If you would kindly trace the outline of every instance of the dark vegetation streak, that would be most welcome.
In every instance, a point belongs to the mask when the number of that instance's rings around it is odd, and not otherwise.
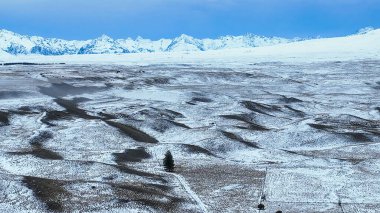
[[[55,160],[63,160],[63,157],[57,153],[47,149],[43,147],[43,142],[53,138],[53,135],[49,132],[45,131],[38,133],[40,134],[32,138],[30,142],[29,142],[32,147],[32,150],[23,151],[15,152],[8,152],[8,154],[15,155],[27,155],[29,154],[42,159]]]
[[[158,143],[158,141],[154,138],[142,131],[134,127],[124,124],[113,121],[108,120],[110,116],[106,116],[106,118],[104,118],[96,116],[88,115],[86,111],[82,109],[78,108],[76,104],[69,100],[61,99],[54,99],[55,102],[66,109],[67,112],[78,117],[91,120],[92,119],[97,119],[101,120],[110,126],[117,128],[119,131],[125,134],[135,140],[140,142],[153,143]]]
[[[99,112],[98,115],[102,117],[104,119],[109,120],[118,119],[118,116],[115,115],[102,112]]]
[[[372,140],[367,136],[365,135],[367,134],[362,133],[358,133],[351,132],[347,133],[341,133],[344,135],[348,136],[354,140],[354,141],[363,142],[371,142]]]
[[[185,116],[181,113],[171,110],[167,109],[163,110],[166,111],[168,113],[173,115],[174,117],[179,118],[185,118]],[[380,112],[380,109],[379,110]]]
[[[96,163],[112,167],[123,173],[140,176],[141,177],[143,177],[157,181],[164,184],[168,182],[160,175],[150,173],[142,171],[137,170],[132,168],[127,167],[124,163],[116,164],[118,165],[104,163],[100,162],[92,161],[83,161],[73,160],[68,160],[72,162],[78,162],[87,165],[97,164]]]
[[[41,123],[42,122],[50,126],[55,126],[55,124],[52,124],[51,121],[61,120],[65,119],[69,119],[73,117],[72,116],[70,113],[63,111],[59,111],[53,110],[51,111],[46,111],[46,115],[41,119]]]
[[[311,128],[312,127],[316,129],[323,130],[329,130],[333,129],[333,127],[328,125],[321,124],[310,123],[308,124]]]
[[[85,102],[93,100],[88,98],[82,97],[76,97],[72,99],[72,102],[76,103],[76,104]]]
[[[258,124],[250,123],[248,127],[249,130],[258,131],[269,131],[270,129],[265,127]]]
[[[50,132],[44,131],[42,132],[40,132],[40,134],[33,138],[32,139],[29,143],[33,146],[32,151],[28,152],[27,153],[43,159],[58,160],[63,160],[63,157],[57,153],[49,150],[43,147],[43,142],[53,138],[53,136]]]
[[[237,141],[249,147],[256,148],[260,148],[257,144],[253,142],[249,142],[245,140],[241,137],[233,133],[225,131],[221,131],[225,137],[229,138],[229,139]]]
[[[63,160],[63,157],[57,153],[49,150],[43,147],[43,143],[48,140],[53,138],[53,136],[50,132],[44,131],[42,132],[40,132],[36,137],[32,138],[30,142],[29,142],[32,146],[32,151],[28,152],[25,153],[27,154],[31,154],[35,156],[43,159],[58,160]]]
[[[154,138],[147,134],[131,126],[127,125],[112,121],[106,120],[104,122],[111,126],[116,128],[120,130],[119,131],[123,133],[137,141],[141,142],[152,143],[158,143],[158,141]]]
[[[49,150],[42,148],[38,148],[40,149],[33,149],[30,151],[23,151],[11,152],[7,152],[7,154],[19,156],[28,155],[32,155],[39,158],[43,159],[52,160],[62,160],[63,158],[59,155],[56,153]]]
[[[138,176],[150,178],[161,182],[164,183],[168,182],[166,180],[162,178],[162,176],[150,173],[137,170],[127,167],[124,165],[112,165],[113,167],[117,169],[121,172],[129,174],[137,175]]]
[[[195,106],[193,105],[197,105],[196,104],[191,102],[186,102],[187,104]]]
[[[281,149],[282,151],[292,154],[304,156],[310,157],[310,155],[308,155],[304,154],[289,150]]]
[[[141,162],[142,160],[151,158],[151,154],[147,153],[144,147],[139,147],[136,149],[128,149],[126,150],[122,153],[113,153],[113,155],[115,159],[114,161],[118,164],[122,164],[126,162]]]
[[[332,133],[339,134],[337,135],[347,136],[353,140],[355,141],[362,142],[370,142],[373,140],[364,133],[350,132],[339,132],[339,127],[337,127],[321,124],[307,124],[310,126],[316,129],[326,131]],[[368,131],[366,132],[376,135],[376,132]]]
[[[281,96],[283,97],[279,100],[284,102],[287,103],[298,103],[303,102],[302,100],[292,97]]]
[[[55,102],[59,105],[65,108],[67,112],[81,118],[86,119],[99,119],[99,117],[88,115],[86,111],[82,109],[78,108],[77,104],[76,104],[69,100],[61,99],[54,99]]]
[[[380,136],[380,122],[376,120],[370,120],[347,114],[343,114],[333,117],[328,117],[328,116],[316,118],[315,121],[318,123],[312,123],[308,125],[316,129],[323,130],[332,133],[347,136],[349,136],[352,140],[362,142],[371,142],[372,140],[370,136],[374,136],[376,137]]]
[[[171,79],[170,78],[160,77],[156,77],[154,78],[150,78],[145,80],[145,83],[148,85],[158,85],[169,84]]]
[[[47,210],[54,212],[69,212],[69,204],[74,195],[65,190],[65,185],[76,184],[86,184],[95,183],[109,185],[112,189],[114,198],[121,204],[132,202],[135,202],[152,207],[152,208],[166,210],[166,211],[171,210],[185,200],[173,196],[169,193],[172,188],[164,185],[156,184],[148,184],[140,183],[134,184],[97,181],[75,180],[66,181],[64,180],[57,180],[28,176],[24,176],[23,181],[22,181],[28,188],[32,190],[35,196],[46,205]]]
[[[150,116],[159,116],[168,119],[173,120],[177,118],[184,118],[186,117],[182,114],[178,112],[171,110],[166,109],[162,109],[151,107],[152,110],[141,110],[139,113]]]
[[[348,158],[336,158],[337,160],[349,162],[354,165],[356,165],[360,163],[365,161],[366,159],[349,158]]]
[[[57,153],[49,150],[42,147],[37,147],[39,148],[34,148],[30,151],[16,152],[7,152],[8,154],[15,155],[27,155],[29,154],[42,159],[53,160],[63,160],[63,157]]]
[[[210,156],[217,157],[219,156],[217,156],[208,150],[202,147],[194,145],[188,144],[182,144],[187,150],[188,151],[190,152],[200,154],[198,153],[204,154]]]
[[[22,106],[17,109],[20,111],[28,112],[32,111],[32,108],[28,106]]]
[[[157,188],[163,191],[169,191],[172,187],[166,185],[160,184],[147,183],[146,185],[152,187]]]
[[[284,107],[296,113],[298,116],[303,117],[306,115],[303,111],[295,109],[288,105],[285,105]]]
[[[168,122],[176,126],[178,126],[186,129],[190,129],[192,128],[184,124],[177,122],[169,120],[165,120]]]
[[[380,131],[369,130],[368,132],[376,136],[380,136]]]
[[[156,119],[158,120],[154,120],[154,122],[152,124],[152,128],[156,131],[163,133],[169,129],[173,127],[178,127],[186,129],[191,129],[191,128],[184,124],[170,120],[166,119]]]
[[[128,167],[124,164],[116,164],[118,165],[94,161],[73,160],[72,160],[64,160],[66,161],[78,163],[85,165],[88,165],[99,164],[112,167],[116,169],[121,172],[128,174],[136,175],[138,176],[150,178],[160,182],[164,183],[168,182],[166,180],[162,178],[162,176],[146,172],[133,169]]]
[[[255,112],[263,114],[270,116],[274,116],[270,114],[270,112],[279,111],[281,111],[280,107],[271,105],[263,104],[251,101],[242,101],[243,106],[252,111]]]
[[[42,131],[44,132],[41,132],[36,136],[31,139],[29,143],[32,145],[38,146],[42,146],[43,142],[47,141],[48,140],[53,138],[53,137],[52,133],[51,133],[47,131]]]
[[[192,103],[197,102],[210,103],[214,100],[208,99],[210,98],[200,97],[193,97],[191,101]]]
[[[169,188],[148,184],[127,185],[125,184],[114,184],[110,183],[109,185],[111,185],[114,193],[120,203],[124,203],[135,202],[140,203],[145,206],[149,206],[155,209],[159,210],[166,212],[170,212],[177,208],[180,204],[186,200],[179,198],[173,196],[169,194]]]
[[[28,188],[32,190],[35,196],[45,204],[48,210],[55,212],[64,212],[65,210],[63,203],[67,198],[72,195],[64,189],[65,182],[56,180],[28,176],[24,176],[23,182]]]
[[[248,124],[248,127],[238,127],[244,129],[249,129],[255,131],[269,131],[270,129],[263,126],[255,123],[248,118],[246,114],[241,114],[237,115],[221,115],[221,117],[228,119],[242,121]]]

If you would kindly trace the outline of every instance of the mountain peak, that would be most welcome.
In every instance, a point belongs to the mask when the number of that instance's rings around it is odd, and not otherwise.
[[[113,41],[113,39],[107,35],[104,34],[102,35],[95,40],[108,41]]]
[[[180,40],[192,40],[196,38],[193,37],[185,34],[181,34],[180,36],[175,39]]]
[[[0,29],[0,35],[7,35],[18,36],[16,35],[20,36],[20,35],[8,30],[4,29]]]

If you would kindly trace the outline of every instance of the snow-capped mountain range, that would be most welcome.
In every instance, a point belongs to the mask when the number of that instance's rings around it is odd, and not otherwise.
[[[35,36],[30,36],[22,35],[6,30],[0,30],[0,50],[12,55],[26,55],[30,54],[49,55],[62,55],[85,54],[110,54],[154,52],[167,52],[190,51],[200,51],[255,47],[268,46],[279,44],[288,43],[301,40],[297,38],[293,39],[288,39],[277,37],[266,37],[249,34],[241,36],[225,36],[214,39],[199,39],[186,35],[182,35],[173,39],[168,39],[152,40],[139,37],[135,39],[130,38],[124,39],[113,39],[105,35],[95,39],[82,41],[74,40],[67,40],[52,38],[46,38]]]

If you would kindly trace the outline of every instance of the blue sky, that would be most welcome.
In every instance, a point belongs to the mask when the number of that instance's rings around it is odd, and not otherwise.
[[[139,35],[146,38],[157,39],[162,37],[169,38],[175,37],[183,33],[200,38],[213,38],[223,35],[238,35],[249,33],[267,36],[296,37],[311,37],[320,36],[327,37],[351,34],[363,27],[370,26],[380,29],[380,0],[0,0],[0,28],[23,34],[70,39],[90,39],[106,34],[114,38],[125,38],[130,37],[134,38]]]

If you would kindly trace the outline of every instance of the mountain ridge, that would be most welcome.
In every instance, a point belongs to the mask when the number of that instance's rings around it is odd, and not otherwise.
[[[229,35],[220,37],[215,39],[206,38],[202,39],[195,38],[191,36],[183,34],[178,37],[171,39],[164,38],[157,40],[152,40],[140,37],[140,36],[135,39],[130,38],[124,39],[114,39],[106,35],[93,39],[85,40],[68,40],[53,38],[47,38],[36,36],[21,35],[8,30],[0,29],[0,52],[2,56],[23,55],[75,55],[98,54],[119,54],[138,53],[161,52],[202,52],[212,50],[229,50],[243,48],[264,47],[271,46],[284,45],[314,40],[322,38],[312,38],[306,39],[296,38],[290,39],[278,37],[267,37],[250,34],[239,36],[233,36]],[[371,27],[359,29],[356,34],[345,36],[347,38],[353,36],[369,34],[380,31]],[[332,38],[324,38],[327,39],[334,39]]]
[[[242,48],[268,46],[285,43],[289,43],[302,40],[299,38],[288,39],[279,37],[266,37],[249,34],[238,36],[232,36],[228,35],[213,39],[208,38],[202,39],[195,38],[191,36],[183,34],[178,37],[171,39],[167,39],[163,38],[158,40],[152,40],[139,37],[135,39],[130,38],[124,39],[114,39],[106,35],[93,39],[85,40],[68,40],[53,38],[46,38],[38,36],[31,36],[18,34],[8,30],[0,29],[0,50],[12,55],[26,55],[30,54],[49,55],[64,55],[87,54],[114,54],[133,53],[156,52],[198,51],[217,50],[223,49]]]

